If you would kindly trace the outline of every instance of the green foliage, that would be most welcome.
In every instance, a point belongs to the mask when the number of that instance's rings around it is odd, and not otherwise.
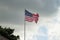
[[[1,35],[9,39],[10,40],[16,40],[18,39],[16,38],[20,36],[16,36],[12,34],[14,31],[14,29],[6,28],[2,28],[0,25],[0,35]]]
[[[5,32],[6,30],[9,35],[13,33],[14,29],[6,28],[4,28]]]

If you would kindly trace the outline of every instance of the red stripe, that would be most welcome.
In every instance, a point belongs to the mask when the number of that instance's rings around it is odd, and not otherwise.
[[[35,23],[37,23],[39,15],[37,14],[33,14],[33,17],[27,16],[25,16],[25,21],[31,22],[35,21]]]
[[[33,17],[25,16],[25,21],[32,22],[33,22]]]

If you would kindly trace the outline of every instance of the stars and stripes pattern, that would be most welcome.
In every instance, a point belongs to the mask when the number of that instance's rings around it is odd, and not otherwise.
[[[37,23],[39,15],[38,14],[38,13],[35,14],[34,12],[34,14],[26,10],[25,11],[25,21],[31,22],[35,21],[35,23]]]

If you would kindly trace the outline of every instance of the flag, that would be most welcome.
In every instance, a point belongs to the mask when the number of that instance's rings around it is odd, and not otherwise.
[[[35,14],[34,12],[34,14],[26,10],[25,11],[25,21],[31,22],[35,21],[35,23],[37,23],[39,15],[38,14],[38,13]]]

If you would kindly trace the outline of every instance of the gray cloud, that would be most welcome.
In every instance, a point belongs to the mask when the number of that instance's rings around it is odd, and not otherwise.
[[[4,23],[16,24],[23,24],[23,20],[24,22],[23,18],[24,20],[24,11],[21,10],[24,8],[20,9],[22,8],[18,8],[17,4],[15,5],[13,1],[14,0],[7,1],[9,0],[4,0],[6,1],[3,0],[1,1],[0,2],[1,2],[0,6],[1,4],[0,9],[0,23],[3,22],[3,23],[6,22]]]
[[[33,12],[37,12],[41,14],[42,16],[46,15],[44,16],[52,15],[52,13],[56,12],[58,7],[60,6],[60,1],[58,0],[0,0],[0,22],[3,22],[15,24],[23,24],[24,20],[24,10],[25,8],[29,10],[32,10]]]
[[[44,15],[49,16],[47,15],[51,15],[51,14],[56,12],[59,5],[60,5],[58,1],[60,0],[31,0],[33,1],[28,0],[26,3],[26,8],[33,9],[33,10],[37,10],[37,13],[38,11],[41,15],[42,13],[42,17]],[[28,5],[28,6],[27,7],[27,5]]]

